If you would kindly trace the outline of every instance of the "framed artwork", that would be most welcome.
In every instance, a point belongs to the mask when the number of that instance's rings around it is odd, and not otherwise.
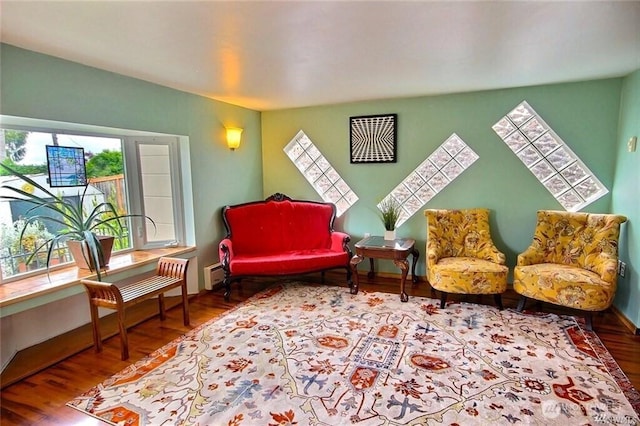
[[[396,162],[397,144],[397,114],[385,114],[381,115],[359,116],[350,118],[350,163],[392,163]]]
[[[87,186],[87,180],[85,164],[84,149],[80,147],[68,147],[53,145],[46,145],[46,152],[48,175],[48,182],[51,187],[64,187]]]

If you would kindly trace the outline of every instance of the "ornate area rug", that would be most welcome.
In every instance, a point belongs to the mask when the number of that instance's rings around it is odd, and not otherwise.
[[[440,310],[438,300],[411,296],[408,303],[401,303],[397,294],[359,292],[355,297],[345,288],[286,282],[257,295],[227,313],[195,329],[71,401],[68,405],[114,424],[165,425],[415,425],[562,424],[566,425],[605,424],[639,425],[640,397],[594,333],[584,332],[574,318],[554,315],[529,315],[482,305],[453,303]]]

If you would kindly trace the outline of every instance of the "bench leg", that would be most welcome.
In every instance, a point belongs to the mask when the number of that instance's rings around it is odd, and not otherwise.
[[[183,316],[184,324],[185,326],[189,326],[190,322],[189,316],[188,295],[186,281],[183,281],[182,285],[181,286],[182,294]]]
[[[160,316],[160,318],[163,322],[166,318],[165,308],[164,293],[163,295],[162,293],[158,295],[159,310]]]
[[[92,325],[93,335],[94,341],[94,345],[96,352],[101,352],[102,348],[102,342],[100,329],[98,307],[90,302],[90,310]]]
[[[121,344],[121,359],[125,360],[129,358],[128,344],[128,340],[125,319],[125,311],[123,306],[119,306],[117,310],[117,314],[120,334]]]

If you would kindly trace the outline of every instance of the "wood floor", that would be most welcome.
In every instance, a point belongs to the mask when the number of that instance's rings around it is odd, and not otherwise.
[[[230,302],[224,302],[221,291],[205,293],[191,299],[190,304],[191,327],[183,326],[180,306],[168,310],[167,320],[161,322],[157,316],[145,321],[129,330],[130,360],[121,361],[118,337],[106,339],[102,353],[95,353],[93,348],[86,349],[44,370],[3,389],[0,398],[0,422],[1,426],[18,425],[98,425],[103,423],[66,406],[67,402],[163,345],[184,334],[187,330],[211,319],[272,284],[275,280],[244,280],[242,288],[234,287]],[[640,390],[640,336],[633,335],[611,311],[594,316],[594,328],[600,338],[636,388]],[[398,293],[398,279],[376,277],[373,281],[361,278],[360,290]],[[408,285],[407,291],[410,296],[431,296],[430,286],[422,282],[417,285]],[[517,301],[516,293],[509,291],[503,297],[504,308],[515,308]],[[344,275],[327,274],[327,284],[344,285]],[[478,300],[474,297],[468,300],[475,303],[493,304],[493,297],[488,296]],[[573,314],[544,304],[543,311],[567,314]],[[319,282],[318,277],[304,277],[305,280]],[[461,301],[462,297],[450,296],[450,301]]]

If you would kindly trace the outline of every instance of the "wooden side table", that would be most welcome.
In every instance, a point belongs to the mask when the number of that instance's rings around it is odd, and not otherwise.
[[[415,240],[402,238],[393,240],[386,240],[381,236],[371,236],[363,239],[355,244],[355,250],[356,254],[351,259],[350,264],[354,277],[354,283],[351,289],[351,294],[357,294],[359,286],[357,267],[360,262],[367,256],[370,260],[370,270],[368,274],[368,278],[373,278],[374,274],[374,264],[373,259],[388,259],[393,260],[394,264],[400,268],[402,272],[400,286],[400,299],[403,303],[408,301],[408,296],[405,291],[405,286],[409,265],[407,259],[410,253],[413,259],[412,268],[412,279],[413,283],[417,283],[418,279],[415,273],[416,264],[419,257],[419,253],[415,246]]]

